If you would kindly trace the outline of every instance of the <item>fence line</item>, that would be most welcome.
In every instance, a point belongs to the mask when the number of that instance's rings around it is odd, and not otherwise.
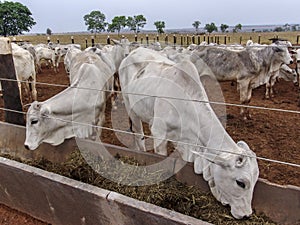
[[[92,127],[94,128],[106,130],[135,136],[141,136],[141,135],[145,138],[156,139],[162,141],[168,141],[177,144],[186,145],[192,147],[196,147],[204,149],[208,149],[223,153],[227,153],[246,157],[253,158],[264,161],[280,164],[288,166],[296,167],[300,168],[300,164],[271,159],[263,157],[250,155],[241,153],[234,152],[227,150],[216,148],[211,148],[201,145],[184,142],[180,141],[176,141],[171,139],[155,137],[151,135],[150,135],[135,133],[129,131],[125,131],[112,128],[95,125],[79,122],[63,119],[51,116],[42,116],[40,117],[48,118],[61,121],[63,122]],[[215,156],[218,154],[208,153],[203,153],[193,150],[189,150],[193,153],[200,156],[205,158],[205,155],[211,155]],[[27,113],[19,111],[4,108],[0,107],[0,110],[23,114],[26,115]]]
[[[84,90],[98,91],[101,92],[116,93],[126,95],[133,95],[145,97],[161,98],[166,99],[184,101],[200,103],[212,104],[214,105],[231,106],[245,108],[263,110],[267,110],[271,111],[287,113],[300,114],[300,111],[294,110],[290,110],[275,108],[271,108],[259,106],[249,105],[245,105],[233,103],[220,102],[212,101],[208,101],[193,99],[186,99],[174,97],[166,96],[159,96],[146,94],[138,93],[134,93],[118,91],[114,90],[115,91],[109,90],[103,90],[94,88],[78,87],[61,84],[55,84],[40,82],[35,82],[35,84],[43,85],[48,86],[52,86],[66,88],[71,87],[69,88],[74,88]],[[33,83],[33,81],[19,81],[12,79],[4,78],[0,78],[0,82],[2,80],[9,81],[25,83],[27,82],[29,83]]]
[[[203,34],[175,34],[169,33],[162,35],[161,33],[160,35],[152,33],[142,33],[138,35],[128,34],[124,34],[121,36],[127,35],[130,40],[144,44],[149,45],[150,41],[163,43],[166,45],[173,45],[188,46],[191,44],[199,44],[204,41],[208,43],[212,43],[223,44],[234,43],[245,44],[247,40],[252,40],[258,44],[274,42],[277,39],[288,39],[292,43],[298,45],[300,44],[300,34],[289,35],[288,38],[285,38],[286,33],[282,32],[280,36],[284,38],[279,37],[278,33],[272,33],[272,32],[264,34],[245,32],[247,33],[219,34],[221,33]],[[88,41],[90,41],[90,46],[94,46],[96,42],[96,36],[92,35],[85,35],[86,37],[84,39],[80,38],[76,38],[80,40],[76,42],[87,48],[89,45]],[[111,36],[116,36],[116,34],[105,35],[103,34],[98,34],[100,41],[99,43],[103,44],[105,41],[105,44],[111,44]],[[68,38],[68,43],[75,44],[76,35],[73,35]],[[53,35],[51,36],[57,36],[56,41],[55,37],[51,38],[54,39],[58,45],[61,41],[58,37],[60,35]],[[22,37],[18,40],[14,37],[12,41],[15,42],[22,42]],[[50,36],[47,36],[45,42],[47,43],[51,42]],[[60,38],[65,41],[66,41],[66,38]],[[37,36],[36,39],[42,39]],[[39,42],[43,42],[44,38]],[[117,38],[120,38],[119,34]]]

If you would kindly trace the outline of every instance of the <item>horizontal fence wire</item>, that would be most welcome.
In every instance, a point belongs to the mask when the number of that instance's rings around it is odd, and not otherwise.
[[[258,156],[256,156],[245,154],[230,151],[222,149],[212,148],[196,144],[189,143],[165,138],[161,138],[143,134],[135,133],[128,131],[120,130],[112,128],[95,125],[84,123],[68,120],[55,117],[51,116],[40,116],[42,117],[60,121],[62,122],[75,124],[79,125],[88,126],[95,128],[100,129],[116,132],[124,134],[127,134],[135,136],[142,136],[146,138],[154,139],[162,141],[167,141],[176,144],[186,145],[191,147],[195,147],[199,148],[212,150],[223,153],[227,153],[235,155],[243,156],[253,158],[264,161],[290,166],[300,168],[300,165],[295,163],[281,161]],[[0,107],[0,110],[12,112],[27,115],[28,113],[20,111],[3,108]],[[206,157],[204,156],[208,154],[213,155],[213,153],[204,153],[206,154],[193,150],[191,150],[191,152],[201,157]],[[217,155],[216,153],[215,156]]]
[[[195,99],[187,99],[174,97],[166,96],[148,95],[150,94],[134,93],[127,92],[112,90],[104,90],[100,89],[83,87],[79,87],[62,84],[55,84],[40,82],[35,82],[35,84],[43,85],[48,86],[52,86],[66,88],[72,88],[76,89],[87,90],[103,92],[114,93],[126,95],[133,95],[145,97],[149,97],[166,99],[183,101],[187,101],[200,103],[204,103],[216,105],[231,106],[245,108],[253,109],[266,110],[280,112],[287,113],[300,114],[300,111],[296,110],[291,110],[275,108],[266,107],[250,105],[245,105],[233,103],[220,102],[212,101],[207,101]],[[18,81],[14,79],[2,78],[0,78],[0,80],[7,81],[19,82],[24,83],[28,82],[29,83],[33,83],[33,81]]]

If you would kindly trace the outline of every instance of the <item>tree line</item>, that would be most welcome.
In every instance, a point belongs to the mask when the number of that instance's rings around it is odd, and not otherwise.
[[[5,36],[22,34],[22,32],[29,32],[30,30],[36,23],[32,17],[31,11],[24,5],[18,2],[0,2],[0,35]],[[95,33],[99,33],[104,31],[111,32],[115,32],[120,33],[122,29],[128,28],[136,34],[138,34],[141,30],[147,23],[145,16],[141,14],[132,16],[115,16],[109,24],[106,20],[106,16],[101,11],[95,10],[83,16],[84,21],[88,31]],[[163,21],[155,21],[153,25],[155,26],[158,33],[161,34],[165,32],[166,23]],[[206,24],[203,29],[209,33],[218,32],[218,28],[214,22]],[[200,27],[201,23],[198,19],[191,24],[195,29],[195,33],[198,34],[205,33],[204,31],[200,32]],[[229,32],[229,26],[226,24],[220,24],[220,30],[222,33]],[[290,25],[286,24],[284,27],[285,28],[277,27],[273,31],[284,31],[290,29]],[[232,32],[237,32],[243,29],[241,24],[237,24],[232,30]],[[51,28],[46,28],[46,34],[51,35],[52,33]],[[299,30],[299,25],[295,25],[291,30]]]

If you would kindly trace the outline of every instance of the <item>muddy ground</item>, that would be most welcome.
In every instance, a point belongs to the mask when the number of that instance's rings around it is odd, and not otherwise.
[[[244,121],[239,114],[240,108],[235,106],[227,106],[225,114],[220,114],[227,131],[235,141],[242,140],[246,141],[254,152],[260,157],[275,160],[291,163],[300,164],[300,157],[299,153],[300,143],[300,130],[299,126],[300,118],[300,114],[292,112],[282,112],[273,110],[261,109],[251,109],[252,120]],[[264,95],[265,87],[261,86],[253,91],[253,96],[251,101],[251,105],[267,108],[296,111],[300,111],[298,104],[298,88],[294,86],[291,82],[280,81],[275,84],[276,96],[270,100],[264,99]],[[278,184],[287,184],[300,186],[300,168],[262,160],[258,160],[260,172],[260,177]],[[114,110],[113,112],[109,103],[106,112],[106,121],[104,125],[106,127],[128,128],[128,121],[126,113],[120,104],[116,118]],[[37,75],[38,82],[54,84],[68,84],[68,78],[61,63],[59,73],[55,73],[50,69],[44,68],[43,72]],[[221,83],[222,94],[226,103],[239,103],[239,96],[236,89],[236,85],[229,82]],[[55,87],[42,84],[37,84],[38,101],[43,101],[58,93],[64,89],[63,87]],[[119,140],[120,136],[113,132],[107,130],[103,130],[101,140],[104,142],[125,146],[126,145],[130,146],[131,139],[129,138]],[[39,220],[35,223],[26,223],[26,216],[20,224],[39,224]],[[4,121],[4,114],[2,110],[0,113],[0,119]],[[7,210],[7,208],[0,207],[0,216],[3,210]],[[3,99],[0,99],[0,107],[3,107]],[[24,102],[28,101],[27,97],[23,96]]]

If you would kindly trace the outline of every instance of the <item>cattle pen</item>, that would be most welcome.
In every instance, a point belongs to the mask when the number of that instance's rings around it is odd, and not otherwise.
[[[1,188],[0,201],[4,204],[24,212],[45,222],[56,224],[99,224],[99,220],[104,224],[209,224],[203,221],[182,214],[133,199],[111,191],[105,190],[30,166],[5,158],[1,158]],[[295,185],[273,183],[264,178],[260,178],[255,189],[253,201],[253,207],[256,213],[263,213],[279,224],[299,224],[300,190],[297,180]],[[0,128],[0,149],[3,155],[8,154],[13,157],[22,159],[22,161],[44,159],[53,162],[64,162],[77,147],[78,143],[73,139],[65,141],[62,145],[55,147],[43,143],[37,151],[29,151],[24,148],[25,130],[23,126],[1,123]],[[136,152],[124,147],[116,146],[117,142],[110,144],[104,144],[112,156],[134,157],[142,164],[152,164],[165,159],[155,154]],[[178,181],[198,187],[205,191],[209,190],[206,182],[199,175],[195,175],[192,164],[188,162],[175,176]],[[67,88],[67,81],[64,85],[57,75],[48,71],[39,75],[41,83],[38,83],[40,90],[39,101],[50,97],[41,91],[43,85],[51,89],[55,89],[45,76],[51,77],[57,81],[57,88]],[[268,160],[272,163],[287,164],[284,166],[291,166],[296,172],[287,176],[298,176],[299,164],[297,157],[293,162],[282,160],[274,160],[258,155],[259,160]],[[259,108],[282,113],[293,114],[296,124],[299,119],[299,112],[296,107],[277,109],[253,105],[252,109]],[[282,104],[292,105],[296,102],[282,98],[275,102],[275,106]],[[169,162],[173,170],[182,165],[180,160],[175,159]],[[86,141],[85,145],[92,149],[98,149],[95,143]],[[245,129],[257,126],[250,122],[246,122]],[[272,125],[268,122],[263,125],[267,129],[273,129]],[[235,112],[230,111],[227,116],[236,118]],[[233,124],[237,129],[242,125],[235,120]],[[64,209],[72,208],[72,214]],[[226,104],[240,106],[234,102]],[[67,76],[62,72],[59,76]],[[256,113],[257,119],[260,119],[257,111]],[[54,188],[58,193],[53,193]],[[9,110],[3,107],[3,111]],[[105,131],[103,135],[109,135]],[[270,143],[263,143],[265,146]]]

